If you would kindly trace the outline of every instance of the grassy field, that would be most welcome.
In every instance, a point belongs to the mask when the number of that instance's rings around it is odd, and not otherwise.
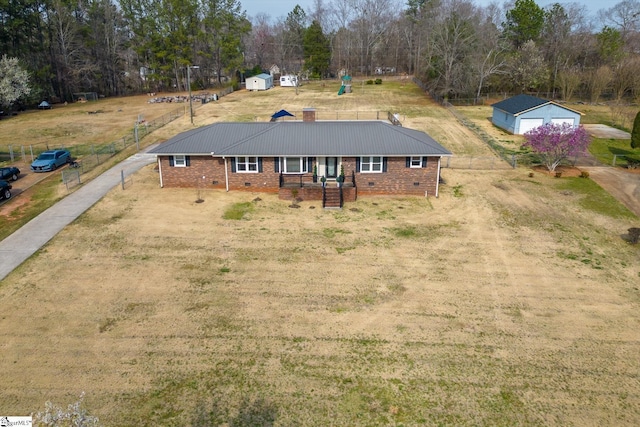
[[[625,164],[625,159],[627,158],[634,159],[640,163],[640,148],[632,149],[629,140],[608,139],[600,138],[594,138],[591,143],[590,147],[590,151],[600,162],[611,165],[614,157],[612,156],[617,155],[616,164]]]
[[[338,211],[323,210],[318,202],[301,201],[299,210],[270,194],[159,188],[157,171],[151,165],[137,174],[128,190],[115,189],[0,284],[0,303],[5,307],[0,323],[0,370],[3,374],[2,412],[17,415],[41,411],[48,399],[65,407],[85,391],[85,407],[106,426],[265,425],[292,426],[448,425],[463,426],[565,425],[634,426],[640,423],[639,353],[640,333],[640,250],[620,238],[630,226],[638,226],[639,219],[587,178],[554,178],[522,169],[499,171],[445,170],[440,198],[366,197]],[[303,87],[299,94],[279,88],[262,93],[241,92],[198,109],[196,125],[312,106],[323,111],[398,111],[405,125],[425,130],[457,154],[491,153],[480,140],[415,89],[397,82],[338,97],[331,86]],[[191,126],[182,118],[148,137],[158,141]]]

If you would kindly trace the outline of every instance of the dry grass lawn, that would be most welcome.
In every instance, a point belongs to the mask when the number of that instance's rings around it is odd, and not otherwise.
[[[158,176],[151,165],[140,172],[126,191],[115,189],[0,284],[0,371],[3,379],[0,412],[18,416],[42,410],[47,399],[66,406],[85,391],[85,406],[107,426],[264,425],[298,426],[443,425],[482,425],[635,426],[640,424],[640,250],[619,237],[638,220],[623,208],[604,214],[587,206],[579,177],[558,179],[525,171],[445,171],[439,199],[364,197],[340,211],[323,210],[318,202],[301,202],[298,210],[273,195],[158,188]],[[490,153],[446,112],[430,103],[410,86],[399,86],[382,101],[383,86],[337,98],[333,90],[291,92],[239,93],[198,109],[196,124],[219,120],[247,119],[245,115],[311,106],[321,109],[397,109],[406,124],[427,131],[455,153]],[[157,140],[190,124],[182,118],[153,135]],[[606,206],[618,204],[604,192],[596,192]],[[242,219],[224,219],[232,212],[244,212]]]

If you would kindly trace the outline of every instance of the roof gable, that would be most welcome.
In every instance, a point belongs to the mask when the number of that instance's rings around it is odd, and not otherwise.
[[[182,133],[174,137],[152,150],[151,153],[170,155],[179,154],[225,156],[360,156],[367,155],[398,156],[419,155],[448,156],[452,154],[424,132],[391,125],[383,122],[347,122],[269,122],[247,123],[218,123]]]

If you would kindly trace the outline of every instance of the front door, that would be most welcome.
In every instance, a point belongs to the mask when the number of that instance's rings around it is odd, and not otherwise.
[[[336,157],[327,157],[326,160],[326,177],[329,179],[333,179],[337,178],[338,174],[338,158]]]

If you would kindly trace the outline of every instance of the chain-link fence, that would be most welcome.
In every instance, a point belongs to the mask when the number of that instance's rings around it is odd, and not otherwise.
[[[53,149],[66,149],[70,151],[72,158],[76,160],[75,166],[81,175],[112,157],[119,152],[133,145],[139,145],[139,141],[150,133],[183,116],[188,112],[188,107],[183,105],[151,121],[139,121],[131,131],[122,137],[114,141],[102,144],[80,144],[69,147],[59,146],[54,147],[47,143],[27,145],[8,145],[5,153],[5,148],[0,146],[0,161],[16,162],[18,159],[27,164],[32,163],[40,153]],[[201,104],[203,104],[233,92],[233,87],[223,89],[210,97],[199,99]]]

